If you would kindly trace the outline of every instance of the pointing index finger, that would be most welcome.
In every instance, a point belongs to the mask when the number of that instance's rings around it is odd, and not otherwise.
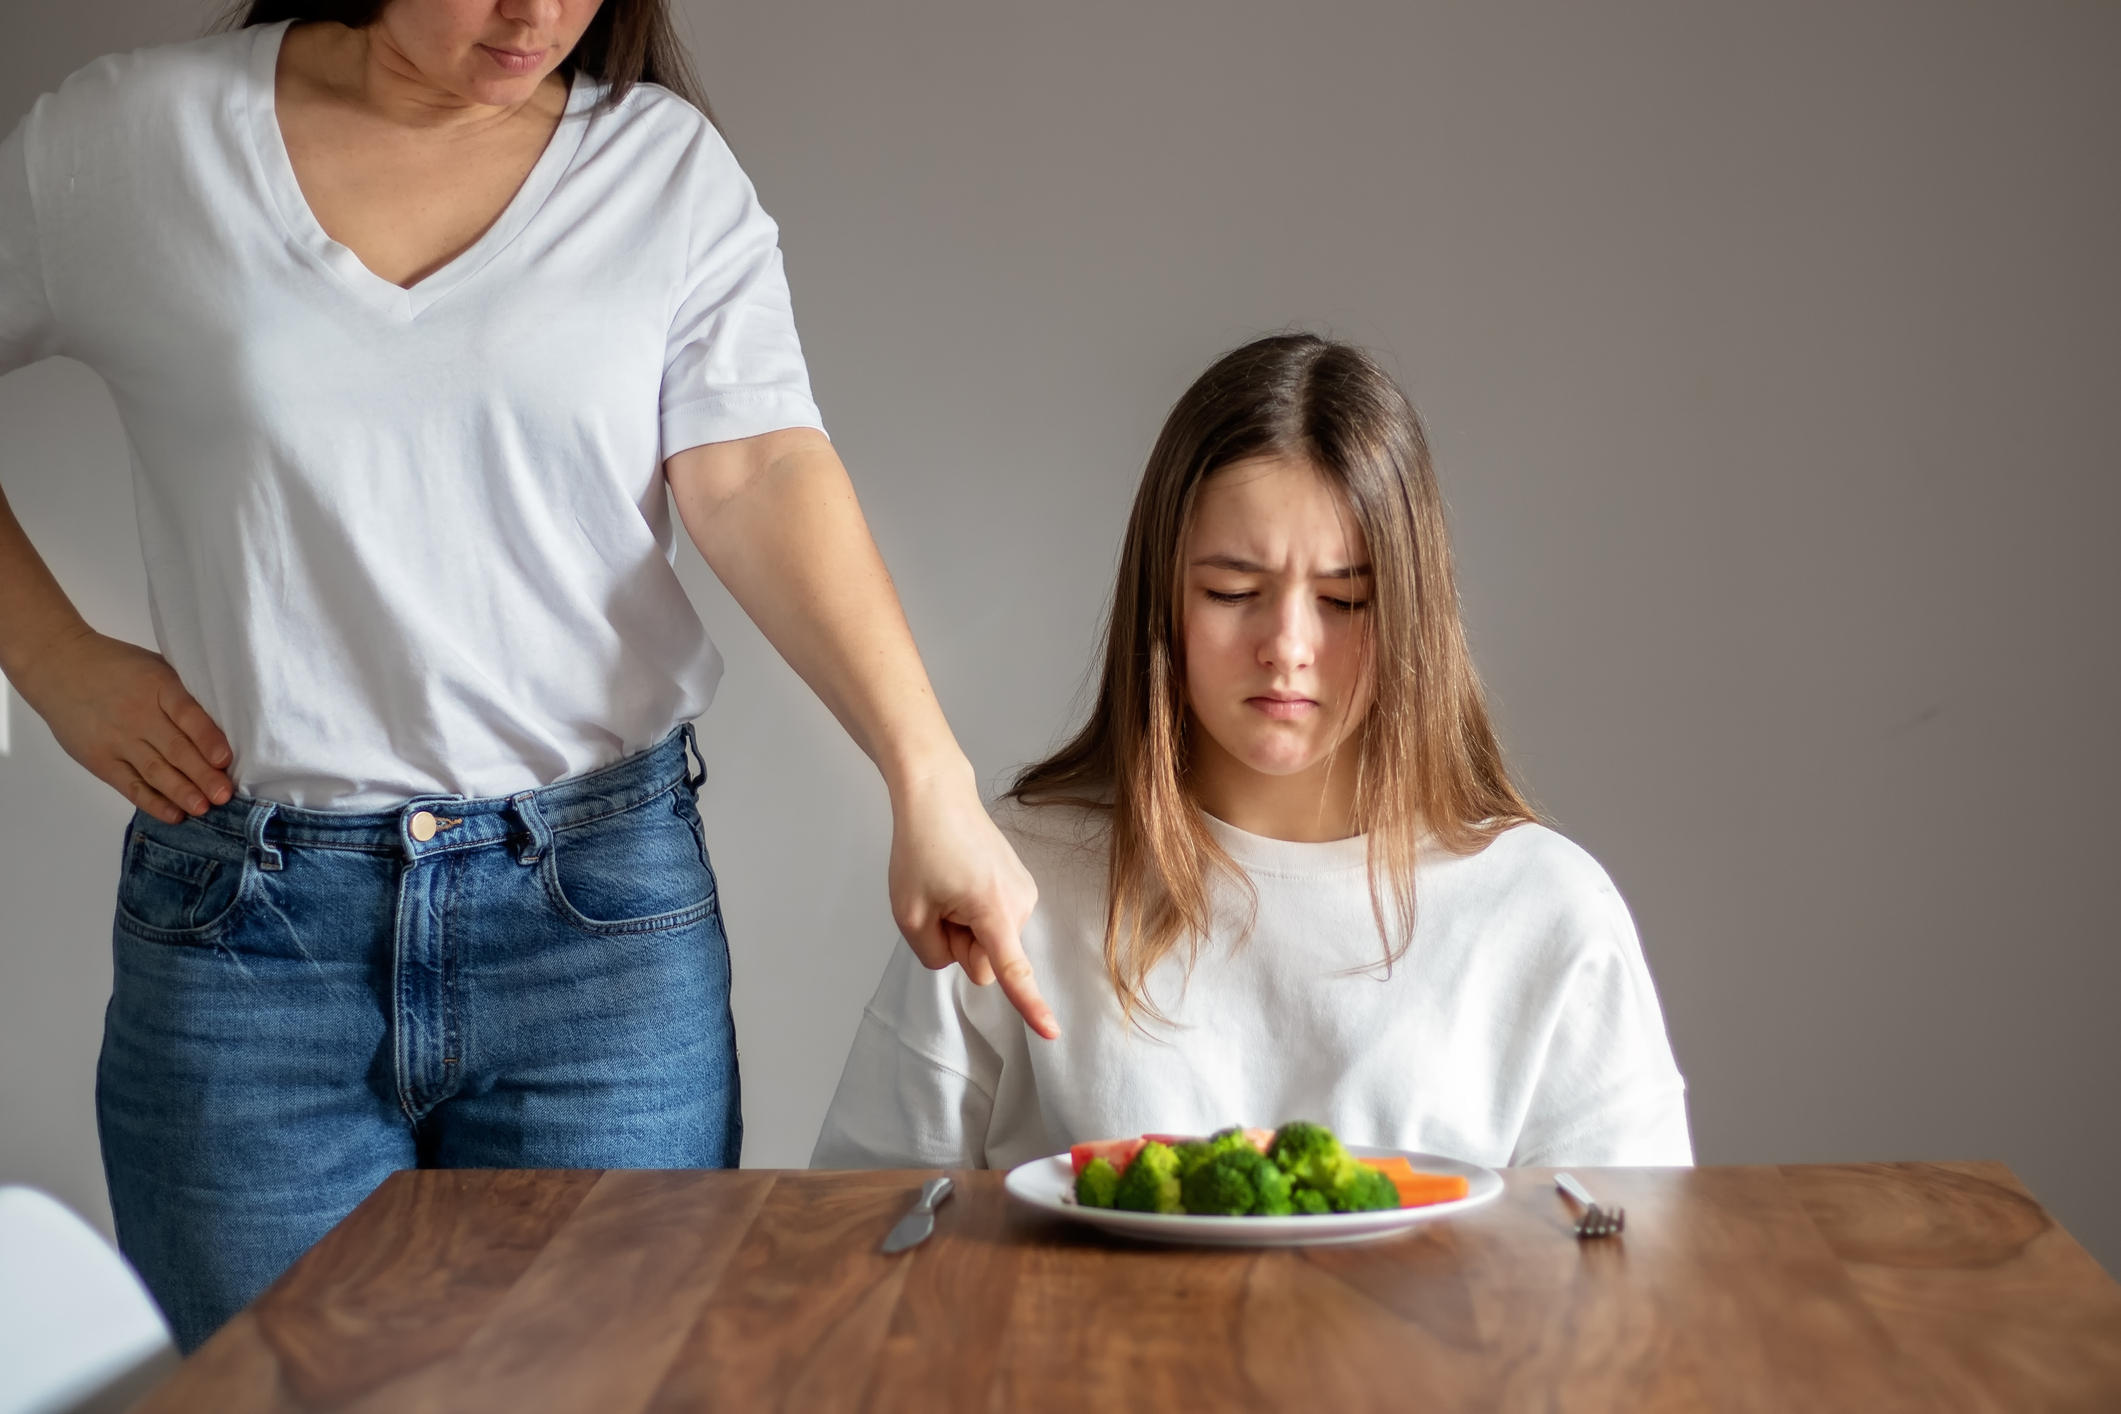
[[[1039,990],[1033,968],[1022,947],[1016,928],[991,916],[973,922],[969,925],[992,966],[996,980],[1012,1004],[1039,1035],[1048,1040],[1058,1040],[1061,1033],[1056,1017]]]

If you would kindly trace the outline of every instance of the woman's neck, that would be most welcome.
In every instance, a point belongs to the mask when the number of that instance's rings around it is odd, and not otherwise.
[[[1313,767],[1288,775],[1268,775],[1241,762],[1195,724],[1186,783],[1196,805],[1208,814],[1250,834],[1291,842],[1320,843],[1349,838],[1361,833],[1356,809],[1360,746],[1352,741]]]
[[[552,123],[565,106],[568,84],[557,74],[546,75],[524,102],[501,105],[480,103],[428,78],[398,47],[380,25],[355,30],[329,21],[292,26],[282,43],[282,72],[372,117],[402,128],[472,132],[498,128],[527,113]]]

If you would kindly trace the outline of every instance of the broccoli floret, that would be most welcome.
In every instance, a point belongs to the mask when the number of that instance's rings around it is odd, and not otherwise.
[[[1297,1121],[1281,1126],[1270,1149],[1270,1157],[1289,1174],[1294,1186],[1292,1202],[1296,1211],[1308,1213],[1373,1211],[1399,1208],[1398,1191],[1389,1178],[1352,1157],[1328,1128],[1311,1122]]]
[[[1294,1212],[1292,1181],[1280,1168],[1265,1158],[1261,1158],[1252,1176],[1257,1198],[1252,1211],[1260,1216],[1286,1216]]]
[[[1280,1127],[1268,1155],[1298,1186],[1317,1189],[1329,1198],[1355,1180],[1362,1166],[1353,1159],[1329,1129],[1311,1122],[1295,1121]]]
[[[1267,1155],[1298,1182],[1325,1189],[1336,1179],[1344,1177],[1345,1170],[1352,1161],[1335,1135],[1327,1127],[1306,1121],[1293,1121],[1280,1127]]]
[[[1351,1182],[1327,1196],[1335,1210],[1351,1212],[1396,1209],[1401,1206],[1397,1188],[1387,1176],[1358,1162],[1356,1175]]]
[[[1213,1133],[1205,1143],[1213,1154],[1233,1154],[1242,1152],[1257,1153],[1256,1149],[1241,1127],[1233,1126]]]
[[[1107,1159],[1098,1156],[1089,1162],[1075,1180],[1075,1194],[1079,1204],[1086,1207],[1109,1208],[1114,1206],[1116,1193],[1121,1182],[1119,1173]]]
[[[1186,1212],[1195,1215],[1236,1216],[1248,1213],[1256,1202],[1257,1192],[1247,1167],[1236,1154],[1219,1154],[1209,1162],[1196,1169],[1183,1180],[1183,1204]]]
[[[1289,1179],[1281,1170],[1246,1144],[1242,1149],[1231,1149],[1218,1155],[1183,1178],[1182,1194],[1186,1212],[1197,1215],[1285,1215],[1292,1210]]]
[[[1133,1211],[1174,1214],[1182,1211],[1177,1156],[1169,1146],[1152,1141],[1143,1145],[1120,1177],[1114,1197],[1114,1207]]]
[[[1217,1153],[1208,1143],[1193,1139],[1174,1146],[1174,1153],[1178,1162],[1178,1171],[1181,1179],[1214,1158]]]

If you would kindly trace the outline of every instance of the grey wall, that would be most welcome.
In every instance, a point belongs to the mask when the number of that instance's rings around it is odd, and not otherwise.
[[[1378,0],[1076,0],[1068,5],[692,1],[683,9],[722,122],[779,219],[816,382],[960,736],[991,783],[1070,722],[1130,491],[1163,410],[1213,353],[1252,334],[1297,323],[1358,339],[1389,356],[1429,418],[1456,523],[1468,618],[1514,759],[1553,818],[1608,864],[1636,911],[1669,1014],[1704,1162],[2003,1157],[2113,1270],[2119,1270],[2121,903],[2116,903],[2121,521],[2121,9],[2091,4],[1449,4]],[[706,729],[711,826],[736,948],[751,1163],[802,1163],[892,934],[883,897],[886,803],[867,766],[696,563],[689,580],[732,665]],[[31,1179],[92,1210],[101,1201],[89,1101],[121,806],[66,763],[22,709],[0,780],[0,1179]],[[100,626],[145,635],[120,432],[93,376],[59,363],[0,380],[0,481]],[[196,6],[111,0],[11,17],[0,55],[0,121],[95,52],[186,32]]]

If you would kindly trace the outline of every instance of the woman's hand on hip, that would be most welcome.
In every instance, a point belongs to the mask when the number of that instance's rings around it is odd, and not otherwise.
[[[0,493],[0,664],[28,704],[46,721],[67,753],[145,812],[173,825],[232,798],[235,787],[224,770],[234,759],[227,739],[159,654],[93,631],[79,614],[22,529],[4,495]]]
[[[224,804],[234,796],[234,784],[224,769],[234,760],[226,737],[160,654],[90,630],[43,651],[31,683],[17,683],[26,700],[44,718],[67,753],[141,810],[171,825],[206,812],[210,804]]]
[[[1058,1020],[1042,996],[1019,936],[1037,901],[1037,886],[982,805],[968,765],[962,774],[919,779],[893,790],[894,829],[889,875],[891,901],[898,926],[920,961],[932,970],[958,964],[977,986],[997,983],[1026,1021],[1046,1040],[1059,1038]]]

